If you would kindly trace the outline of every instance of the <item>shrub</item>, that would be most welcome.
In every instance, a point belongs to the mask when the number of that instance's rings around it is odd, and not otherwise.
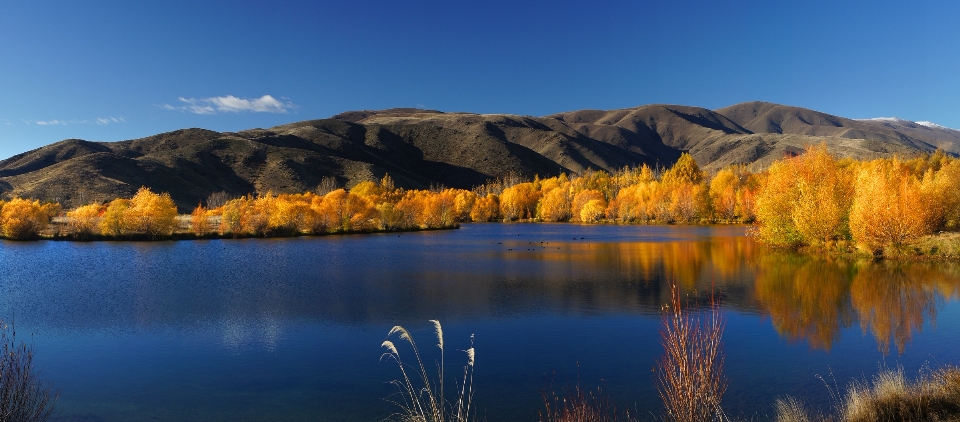
[[[722,418],[720,403],[726,388],[726,380],[723,370],[722,334],[724,327],[716,302],[712,303],[709,314],[691,313],[682,301],[676,284],[672,284],[670,309],[664,313],[663,322],[660,332],[664,353],[658,360],[655,368],[658,391],[666,409],[665,420],[682,422],[697,422]]]
[[[32,201],[20,198],[15,198],[4,204],[0,213],[0,226],[2,226],[3,235],[8,238],[20,240],[34,238],[49,224],[50,216],[44,209],[36,199]]]
[[[58,396],[48,385],[39,380],[33,366],[32,360],[34,355],[33,349],[22,342],[17,343],[16,330],[0,322],[0,380],[0,421],[9,422],[41,422],[50,419],[53,414]]]

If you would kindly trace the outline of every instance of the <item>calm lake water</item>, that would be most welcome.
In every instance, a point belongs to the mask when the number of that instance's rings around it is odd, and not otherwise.
[[[471,334],[476,335],[475,398],[480,416],[490,421],[537,421],[543,390],[602,386],[616,404],[650,419],[661,411],[651,371],[659,353],[660,306],[668,299],[671,280],[701,303],[711,289],[722,298],[728,391],[723,404],[728,414],[760,421],[769,417],[776,397],[790,393],[825,407],[830,405],[830,387],[873,375],[879,368],[901,366],[912,376],[923,367],[960,363],[960,267],[950,264],[905,264],[834,261],[765,250],[745,236],[745,227],[611,226],[560,224],[470,224],[453,231],[266,240],[262,239],[140,243],[0,242],[0,319],[15,320],[19,336],[32,340],[43,377],[62,391],[59,406],[64,421],[379,421],[396,409],[382,399],[395,392],[387,382],[399,376],[395,365],[379,361],[387,332],[397,323],[411,330],[431,367],[437,352],[429,319],[440,319],[445,332],[448,388],[465,363]]]

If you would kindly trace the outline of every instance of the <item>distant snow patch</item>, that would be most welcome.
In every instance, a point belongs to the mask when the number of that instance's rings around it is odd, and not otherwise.
[[[884,123],[890,125],[901,125],[906,126],[917,125],[922,126],[927,128],[944,130],[957,131],[957,129],[947,127],[928,121],[920,121],[916,122],[896,117],[877,117],[879,118],[858,119],[854,119],[860,121]]]
[[[917,121],[916,124],[931,128],[945,130],[951,130],[955,131],[958,129],[955,129],[947,127],[928,121]]]

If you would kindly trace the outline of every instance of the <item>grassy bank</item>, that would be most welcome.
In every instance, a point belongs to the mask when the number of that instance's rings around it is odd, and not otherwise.
[[[939,369],[922,371],[914,381],[907,379],[902,369],[886,370],[874,376],[872,380],[852,383],[842,397],[836,397],[837,402],[833,413],[821,413],[819,409],[808,409],[802,401],[789,396],[776,402],[777,422],[841,421],[848,422],[890,421],[919,421],[960,420],[960,368],[949,366]]]

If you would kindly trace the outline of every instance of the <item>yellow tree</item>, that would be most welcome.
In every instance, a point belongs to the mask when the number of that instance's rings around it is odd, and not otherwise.
[[[837,162],[827,151],[824,144],[809,149],[806,153],[790,160],[794,167],[796,196],[792,214],[794,225],[806,243],[816,244],[836,238],[843,237],[847,229],[848,212],[852,199],[852,179],[845,170],[839,167]]]
[[[887,245],[896,246],[930,232],[919,184],[907,168],[903,166],[896,160],[877,160],[865,164],[859,173],[856,184],[856,192],[850,212],[850,227],[854,240],[871,251],[877,252]]]
[[[128,227],[133,231],[143,233],[153,237],[164,235],[170,235],[176,227],[177,208],[168,193],[158,194],[145,187],[141,187],[131,200],[129,208],[124,211],[123,217]]]
[[[604,217],[607,206],[606,201],[601,198],[597,199],[590,199],[580,210],[579,218],[581,222],[594,223],[599,222]]]
[[[603,193],[595,189],[588,189],[580,192],[574,197],[571,206],[571,213],[576,221],[585,221],[581,219],[582,210],[589,201],[596,200],[602,200],[605,208],[607,203],[604,199]]]
[[[535,187],[533,183],[527,182],[525,183],[520,183],[505,189],[500,196],[500,210],[501,214],[505,220],[512,220],[532,218],[535,214],[540,193]]]
[[[207,233],[210,229],[209,219],[207,209],[200,204],[191,212],[191,231],[198,236],[201,236]]]
[[[477,194],[471,191],[460,189],[456,189],[452,191],[455,193],[454,209],[453,211],[456,221],[469,221],[472,208],[477,199]]]
[[[49,224],[50,218],[37,199],[32,201],[20,198],[15,198],[4,204],[0,213],[0,226],[2,226],[3,234],[6,238],[21,240],[35,237]]]
[[[471,220],[475,222],[488,222],[500,218],[499,211],[499,198],[496,194],[490,193],[483,197],[478,197],[470,213]]]
[[[715,215],[718,220],[727,221],[735,220],[737,216],[737,190],[739,183],[739,178],[735,171],[735,167],[727,167],[717,172],[712,179],[710,183],[710,194]]]
[[[924,207],[928,212],[929,231],[934,231],[948,229],[954,230],[960,227],[960,187],[960,160],[944,157],[937,160],[939,169],[935,170],[931,168],[924,174],[921,186],[921,192],[923,199]]]
[[[247,207],[247,197],[228,200],[219,210],[220,217],[221,215],[219,230],[221,236],[230,233],[235,237],[242,233],[242,219]]]
[[[121,236],[127,232],[127,224],[124,217],[127,210],[130,206],[130,199],[117,198],[110,202],[106,207],[100,220],[99,227],[102,234],[108,236]]]
[[[242,231],[255,236],[265,236],[269,233],[271,228],[270,223],[271,216],[275,214],[276,198],[269,192],[265,195],[261,195],[254,198],[248,198],[247,204],[241,217],[241,223]]]
[[[269,219],[269,225],[272,230],[280,230],[288,234],[298,234],[308,229],[308,220],[310,220],[310,205],[313,194],[308,192],[307,194],[284,194],[278,195],[275,199],[275,204]]]
[[[692,155],[683,152],[681,156],[678,160],[671,168],[664,173],[662,180],[666,185],[693,184],[700,184],[706,179]]]
[[[545,191],[539,203],[538,212],[538,217],[544,221],[567,221],[572,217],[571,206],[570,187],[570,183],[567,182]]]
[[[69,220],[68,227],[75,237],[83,239],[91,237],[98,228],[98,225],[103,207],[99,204],[93,203],[76,208],[66,214]]]

